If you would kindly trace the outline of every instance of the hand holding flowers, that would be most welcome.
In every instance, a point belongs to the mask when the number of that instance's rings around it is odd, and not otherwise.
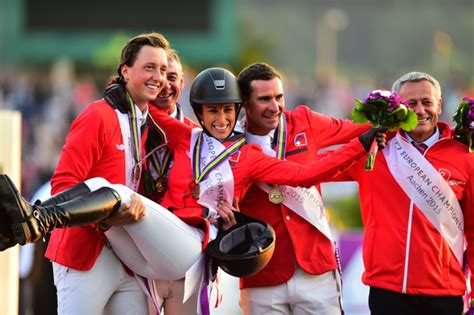
[[[411,131],[416,127],[418,120],[415,112],[409,108],[405,101],[396,93],[385,90],[373,90],[364,101],[358,100],[355,101],[355,106],[352,111],[352,120],[356,123],[363,123],[370,122],[372,127],[381,127],[386,128],[391,131],[394,131],[400,128],[406,131]],[[366,170],[372,170],[374,166],[375,158],[378,148],[376,141],[374,141],[371,146],[367,159],[365,167]]]

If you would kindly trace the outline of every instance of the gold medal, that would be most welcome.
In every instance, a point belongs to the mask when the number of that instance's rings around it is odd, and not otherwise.
[[[166,189],[166,182],[164,178],[162,176],[155,181],[155,188],[157,192],[161,193],[165,191]]]
[[[134,180],[137,181],[139,180],[141,171],[140,164],[138,163],[134,165],[133,172]]]
[[[279,204],[283,202],[284,200],[284,195],[282,191],[279,188],[275,187],[269,191],[268,197],[269,201],[273,203],[274,204]]]
[[[195,199],[198,199],[200,194],[200,187],[199,183],[196,183],[196,184],[192,190],[191,196]]]

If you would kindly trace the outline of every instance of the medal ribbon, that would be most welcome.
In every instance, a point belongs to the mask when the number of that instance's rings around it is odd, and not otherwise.
[[[159,152],[154,152],[152,155],[152,162],[160,178],[164,177],[170,166],[172,160],[171,151],[165,148],[166,151],[162,160],[160,160],[159,156]],[[148,116],[153,125],[160,133],[163,137],[166,144],[168,141],[165,133],[152,116],[153,115]],[[179,114],[179,109],[178,112],[178,120],[180,115]]]
[[[284,115],[283,112],[280,116],[279,120],[279,124],[275,133],[277,137],[276,150],[276,158],[281,159],[279,160],[284,160],[286,156],[286,141],[287,129],[286,120]],[[270,185],[270,186],[275,187],[274,185]],[[279,189],[277,190],[281,193]]]
[[[135,165],[132,169],[132,179],[137,180],[135,177],[135,169],[139,164],[141,160],[141,152],[140,148],[141,146],[141,142],[139,138],[139,134],[137,118],[136,112],[135,105],[130,95],[127,93],[128,98],[130,106],[130,111],[128,114],[132,135],[131,139],[132,143],[133,156],[135,161]]]
[[[287,129],[286,120],[284,115],[283,112],[280,116],[279,121],[279,125],[276,131],[277,137],[277,149],[276,153],[277,153],[276,157],[281,160],[284,160],[286,155],[286,139]]]
[[[202,146],[203,132],[201,131],[197,139],[193,154],[193,174],[197,184],[204,179],[208,174],[211,171],[215,168],[220,164],[226,160],[243,145],[246,141],[245,137],[241,137],[224,150],[218,154],[216,158],[206,165],[202,171],[201,170],[200,165]]]
[[[153,154],[152,157],[152,162],[159,176],[157,177],[161,178],[164,177],[164,176],[167,172],[171,163],[171,152],[167,149],[165,153],[161,162],[158,156],[157,157],[158,153]]]

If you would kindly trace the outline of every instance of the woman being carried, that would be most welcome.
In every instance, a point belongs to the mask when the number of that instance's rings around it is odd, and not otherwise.
[[[209,224],[209,218],[216,218],[219,204],[223,200],[231,204],[234,198],[240,199],[253,181],[307,187],[337,175],[365,153],[375,137],[382,147],[386,138],[376,129],[372,129],[338,150],[327,154],[310,165],[303,165],[271,157],[263,153],[259,146],[246,144],[244,136],[233,131],[241,105],[241,98],[236,78],[231,72],[221,68],[209,68],[198,74],[191,87],[190,102],[203,129],[188,127],[150,105],[151,118],[158,128],[164,129],[168,146],[174,157],[174,164],[169,177],[168,187],[161,206],[143,196],[139,196],[148,213],[138,223],[108,228],[105,234],[115,253],[134,273],[147,278],[169,280],[182,279],[186,273],[203,255],[203,247],[217,235],[217,228]],[[36,241],[53,229],[102,222],[106,219],[124,203],[129,203],[134,192],[125,186],[111,184],[101,178],[93,178],[63,192],[39,205],[30,205],[22,198],[7,175],[0,175],[0,213],[1,223],[0,251],[17,243],[22,244]],[[127,93],[118,89],[111,89],[116,93]],[[110,99],[128,99],[119,95]],[[284,140],[276,145],[284,146]]]

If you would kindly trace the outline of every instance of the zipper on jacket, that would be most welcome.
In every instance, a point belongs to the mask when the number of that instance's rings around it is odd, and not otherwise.
[[[406,293],[407,289],[408,266],[409,260],[409,254],[411,238],[412,223],[413,215],[414,204],[412,200],[410,203],[408,225],[406,243],[405,260],[403,277],[402,292],[402,293]]]

